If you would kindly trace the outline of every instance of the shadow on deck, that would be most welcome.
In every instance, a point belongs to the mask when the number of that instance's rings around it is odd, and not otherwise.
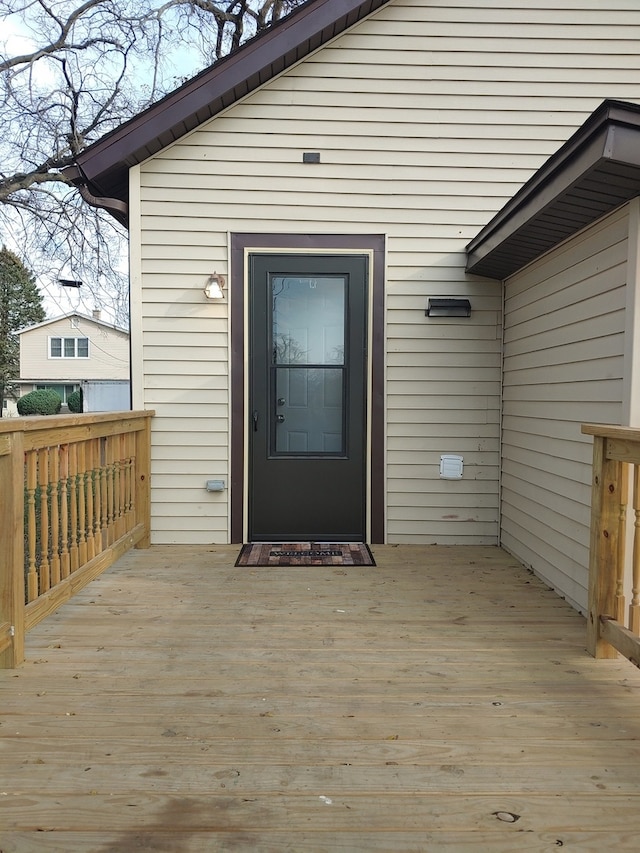
[[[375,546],[376,567],[234,568],[237,547],[158,547],[130,552],[27,636],[27,661],[20,669],[0,671],[0,850],[20,852],[223,851],[318,853],[322,851],[456,851],[637,850],[640,827],[640,673],[627,661],[596,661],[585,652],[585,620],[504,552],[494,547]]]

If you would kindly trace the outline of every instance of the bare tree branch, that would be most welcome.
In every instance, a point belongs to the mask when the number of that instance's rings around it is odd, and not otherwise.
[[[65,264],[87,272],[73,276],[96,284],[86,288],[87,299],[109,300],[114,315],[126,307],[126,285],[120,261],[125,234],[106,213],[86,206],[61,172],[81,150],[127,119],[133,116],[188,78],[301,5],[305,0],[88,0],[80,3],[67,0],[0,0],[0,241],[16,247],[23,258],[28,247],[30,267],[36,272]]]

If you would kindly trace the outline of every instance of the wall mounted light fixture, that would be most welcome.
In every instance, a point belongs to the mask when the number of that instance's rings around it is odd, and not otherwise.
[[[468,299],[446,298],[430,298],[428,301],[428,306],[425,312],[425,316],[430,317],[470,317],[471,311],[470,301]]]
[[[204,288],[204,292],[206,297],[213,300],[218,299],[223,299],[224,295],[225,279],[223,275],[219,274],[215,272],[208,278]]]

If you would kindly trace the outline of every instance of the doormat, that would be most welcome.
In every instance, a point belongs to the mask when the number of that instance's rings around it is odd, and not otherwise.
[[[285,567],[302,566],[376,566],[375,562],[368,546],[362,543],[322,543],[305,542],[301,543],[256,543],[243,545],[234,566],[254,566],[258,567],[277,566]]]

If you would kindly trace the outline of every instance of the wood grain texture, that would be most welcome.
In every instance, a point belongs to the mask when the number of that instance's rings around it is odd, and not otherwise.
[[[585,651],[586,621],[507,554],[495,547],[373,546],[377,567],[236,568],[234,546],[156,546],[128,553],[28,634],[25,665],[0,672],[0,849],[5,853],[119,853],[130,850],[193,851],[396,853],[403,851],[552,851],[561,845],[578,850],[635,850],[640,829],[640,792],[636,775],[640,752],[640,673],[625,660],[596,662]]]
[[[0,492],[0,552],[3,565],[0,574],[0,668],[16,666],[24,660],[24,603],[25,589],[24,566],[24,543],[22,525],[24,502],[23,436],[20,432],[1,436],[0,455],[0,481],[4,484]]]

